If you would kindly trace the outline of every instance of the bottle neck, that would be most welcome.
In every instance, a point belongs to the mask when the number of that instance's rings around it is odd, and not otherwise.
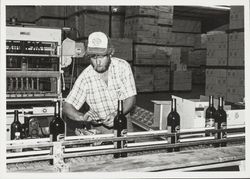
[[[18,110],[15,110],[14,113],[14,120],[15,122],[19,121],[19,117]]]
[[[122,100],[118,100],[118,109],[117,113],[119,114],[123,114],[123,101]]]
[[[53,115],[57,116],[60,116],[60,104],[58,100],[55,104],[55,114]]]
[[[209,96],[209,107],[213,107],[214,103],[214,99],[213,96]]]
[[[172,99],[171,106],[171,111],[176,112],[176,99]]]
[[[223,97],[219,97],[219,100],[218,109],[223,109]]]

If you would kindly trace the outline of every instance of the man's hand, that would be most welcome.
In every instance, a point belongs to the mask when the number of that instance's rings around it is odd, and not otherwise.
[[[113,122],[116,115],[116,112],[112,112],[114,113],[109,114],[103,122],[104,125],[108,127],[113,127]]]
[[[79,112],[77,119],[77,121],[87,121],[88,122],[92,120],[90,117],[91,116],[87,113],[84,114]]]

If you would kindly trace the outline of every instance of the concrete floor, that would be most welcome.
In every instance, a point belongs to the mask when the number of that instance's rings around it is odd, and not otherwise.
[[[153,112],[154,108],[153,102],[150,101],[155,100],[171,100],[171,95],[173,95],[181,97],[187,99],[197,99],[201,96],[199,95],[205,95],[205,85],[193,85],[191,91],[183,92],[163,92],[145,93],[138,93],[136,99],[136,105],[141,107],[149,111]]]

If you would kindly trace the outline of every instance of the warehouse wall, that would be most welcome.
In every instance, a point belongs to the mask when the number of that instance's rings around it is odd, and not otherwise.
[[[77,41],[86,42],[88,35],[94,31],[102,31],[108,34],[112,39],[116,48],[115,56],[125,59],[130,63],[134,73],[137,88],[138,92],[179,91],[190,91],[192,88],[192,84],[206,85],[206,94],[222,95],[231,101],[240,100],[244,94],[244,73],[243,69],[244,63],[243,51],[244,47],[243,40],[244,38],[242,30],[244,28],[242,8],[234,6],[230,11],[230,31],[210,32],[206,34],[201,34],[202,21],[198,18],[184,17],[174,15],[174,6],[70,6],[14,6],[7,6],[6,17],[7,22],[10,17],[16,16],[19,22],[49,27],[71,27],[71,31],[63,35]],[[84,68],[90,63],[86,58],[76,60],[77,68],[74,75],[75,79]],[[69,87],[72,65],[65,70],[67,87]],[[236,79],[242,83],[237,85],[231,82]]]

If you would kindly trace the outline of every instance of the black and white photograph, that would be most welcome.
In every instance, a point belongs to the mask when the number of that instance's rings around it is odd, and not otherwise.
[[[48,177],[69,178],[164,178],[168,177],[233,178],[250,177],[247,170],[249,159],[247,154],[248,140],[247,132],[249,127],[247,105],[249,101],[248,92],[247,60],[249,45],[249,2],[245,0],[222,2],[213,1],[205,3],[194,1],[159,2],[147,1],[144,5],[137,1],[119,3],[112,1],[102,2],[66,1],[38,1],[32,4],[31,1],[6,1],[1,1],[1,56],[0,60],[1,92],[1,170],[6,178],[22,176],[42,178]]]

